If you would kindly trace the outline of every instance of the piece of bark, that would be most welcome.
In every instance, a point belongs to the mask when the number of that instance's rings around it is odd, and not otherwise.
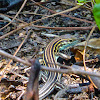
[[[30,72],[29,82],[28,83],[26,92],[24,100],[39,100],[38,87],[38,83],[40,68],[40,64],[38,60],[29,61],[32,63],[32,64]]]

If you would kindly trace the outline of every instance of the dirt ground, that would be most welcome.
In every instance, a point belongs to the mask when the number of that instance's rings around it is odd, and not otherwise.
[[[25,4],[22,10],[10,25],[0,31],[0,37],[10,32],[12,32],[12,34],[4,37],[5,38],[0,39],[0,49],[3,50],[12,55],[14,55],[15,51],[17,50],[16,56],[21,58],[22,59],[27,60],[35,58],[39,58],[39,62],[43,65],[44,65],[43,59],[43,55],[44,51],[47,46],[53,39],[58,37],[62,35],[68,34],[73,35],[78,41],[79,37],[81,42],[87,39],[88,36],[91,30],[95,23],[92,12],[92,8],[93,8],[91,3],[85,4],[82,6],[74,10],[66,12],[63,14],[57,15],[37,21],[42,18],[47,17],[55,13],[61,12],[74,7],[76,6],[76,0],[63,0],[59,2],[60,1],[52,1],[36,4],[34,3],[30,0]],[[1,96],[2,100],[23,100],[24,95],[26,88],[29,76],[29,66],[23,64],[19,62],[14,61],[10,61],[10,58],[5,57],[7,56],[0,55],[0,86]],[[93,84],[91,87],[93,88],[88,91],[88,92],[83,89],[84,87],[81,90],[79,87],[77,88],[70,89],[69,86],[81,83],[90,83],[88,78],[83,75],[79,76],[80,75],[70,74],[61,74],[61,78],[60,83],[64,85],[63,89],[59,89],[55,88],[44,100],[48,100],[49,99],[53,100],[55,98],[59,100],[99,100],[99,96],[100,96],[99,90],[93,87]],[[83,51],[79,52],[79,48],[75,50],[74,45],[71,49],[60,52],[72,57],[70,59],[66,60],[66,65],[72,65],[77,63],[81,66],[80,64],[84,65],[81,63],[83,60],[83,56],[82,52]],[[21,7],[16,7],[11,9],[11,10],[0,14],[0,28],[1,28],[8,24],[14,17],[17,13],[20,8]],[[99,55],[98,51],[93,45],[91,48],[92,51],[94,48],[94,52],[88,50],[87,49],[86,60],[98,58],[99,59]],[[88,61],[87,66],[91,68],[91,69],[95,67],[99,70],[100,70],[99,65],[100,63],[98,59],[98,61],[96,62],[89,62]],[[100,36],[98,28],[96,27],[90,38],[99,38]],[[46,74],[44,70],[40,72],[39,83],[39,87],[41,88],[44,84],[44,83],[41,77],[41,73],[42,73]],[[28,23],[32,22],[36,21],[35,23],[26,27],[22,28],[21,27]],[[14,29],[18,29],[17,31],[13,32]],[[22,47],[18,50],[18,46]],[[95,40],[97,41],[93,43],[96,45],[95,43],[99,40]],[[21,45],[22,41],[24,43]]]

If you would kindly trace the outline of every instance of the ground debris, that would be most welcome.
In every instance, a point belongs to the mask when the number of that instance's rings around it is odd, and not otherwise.
[[[43,55],[44,51],[47,46],[55,37],[59,37],[59,36],[68,34],[72,35],[78,40],[80,39],[79,43],[77,43],[76,47],[75,45],[69,48],[59,51],[58,50],[58,54],[55,54],[57,61],[62,64],[70,66],[74,65],[83,67],[83,50],[79,48],[77,48],[78,45],[83,43],[86,39],[94,23],[94,19],[91,11],[92,7],[90,3],[86,5],[84,5],[73,11],[64,13],[65,14],[58,15],[41,20],[40,19],[65,10],[72,8],[76,6],[76,2],[73,1],[75,0],[60,0],[62,1],[56,0],[52,0],[48,2],[43,2],[38,4],[31,2],[34,0],[28,0],[21,12],[18,15],[13,21],[10,25],[0,31],[0,37],[9,33],[9,31],[13,33],[0,40],[0,49],[1,49],[15,56],[17,56],[25,60],[29,60],[34,58],[38,58],[42,66],[43,64],[44,66]],[[28,81],[29,81],[30,72],[29,67],[23,64],[18,62],[12,61],[10,59],[0,55],[0,94],[1,98],[0,99],[7,100],[23,100],[24,98],[25,93]],[[61,100],[81,100],[90,99],[97,100],[100,96],[100,91],[92,86],[90,88],[90,82],[88,78],[84,75],[68,74],[61,74],[61,78],[60,79],[56,85],[54,91],[47,96],[44,100],[50,99]],[[100,37],[98,29],[96,28],[92,36],[91,35],[91,39],[96,41],[92,44],[92,48],[88,43],[87,47],[91,48],[91,51],[90,49],[86,51],[86,64],[90,69],[95,70],[95,67],[100,73],[100,58],[99,53],[100,49],[95,43],[95,42],[100,46],[98,41]],[[3,17],[4,18],[0,17],[0,28],[4,27],[7,23],[11,21],[18,12],[19,6],[18,8],[16,7],[7,12],[2,13]],[[39,88],[41,88],[47,80],[49,74],[45,71],[40,71],[39,82]],[[33,21],[37,21],[31,25],[26,26],[28,27],[22,27],[28,23],[33,22]],[[85,83],[89,85],[87,86],[79,86],[79,84],[83,84]],[[74,42],[72,41],[74,40],[70,39],[65,43],[67,43]],[[19,28],[21,28],[20,30],[14,31]],[[60,48],[59,46],[56,48]],[[84,45],[81,46],[84,47]],[[80,29],[81,26],[81,31]],[[16,51],[17,53],[14,52]]]

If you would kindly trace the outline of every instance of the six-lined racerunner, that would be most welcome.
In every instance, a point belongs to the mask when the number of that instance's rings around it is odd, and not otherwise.
[[[62,50],[66,48],[68,49],[78,43],[78,41],[81,41],[77,39],[73,36],[69,34],[66,35],[62,36],[61,36],[52,40],[47,46],[44,52],[44,54],[43,59],[46,66],[55,68],[59,68],[60,67],[56,65],[55,53],[60,50]],[[60,77],[60,74],[55,72],[48,72],[48,78],[43,87],[41,89],[40,87],[39,94],[39,99],[43,99],[44,98],[48,95],[53,91],[55,87],[55,83],[57,82]],[[63,43],[67,44],[63,46],[64,47],[59,49],[59,46],[60,48],[63,44]],[[90,77],[89,79],[91,79]]]
[[[71,44],[70,39],[71,41],[76,38],[72,36],[73,35],[67,34],[67,35],[61,36],[52,40],[47,46],[44,52],[43,60],[44,60],[46,66],[56,68],[60,68],[54,63],[56,63],[55,56],[55,50],[57,53],[58,46],[59,48],[61,44],[65,42],[70,42]],[[39,98],[42,99],[46,97],[46,96],[52,92],[55,86],[56,81],[57,81],[60,76],[60,74],[53,72],[48,72],[48,76],[49,74],[47,81],[41,89],[40,87],[39,94]],[[69,44],[69,47],[73,45],[72,43],[70,46]],[[50,64],[51,63],[53,64]]]

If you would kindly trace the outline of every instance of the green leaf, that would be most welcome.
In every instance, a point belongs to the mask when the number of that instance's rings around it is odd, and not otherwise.
[[[76,0],[80,3],[85,3],[87,1],[85,0]]]
[[[100,3],[100,0],[95,0],[96,4]]]
[[[100,31],[100,2],[99,4],[95,4],[93,8],[93,10],[94,18],[99,29]]]
[[[92,2],[92,0],[76,0],[79,2],[76,4],[81,5],[83,5],[85,3]]]

